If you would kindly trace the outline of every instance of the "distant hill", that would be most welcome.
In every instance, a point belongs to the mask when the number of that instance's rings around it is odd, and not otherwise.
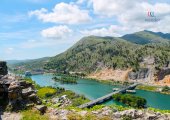
[[[23,62],[27,62],[31,60],[6,60],[7,63],[11,65],[11,64],[15,64]]]
[[[34,59],[30,60],[32,59],[28,60],[8,60],[7,63],[9,67],[10,68],[14,68],[23,66],[26,70],[39,69],[43,69],[43,67],[46,63],[47,61],[48,63],[49,57],[43,57],[45,58]]]
[[[147,30],[143,31],[137,32],[136,33],[124,35],[122,38],[123,39],[124,39],[131,42],[138,44],[143,44],[141,45],[152,43],[167,43],[167,40],[170,40],[170,34],[164,34],[160,32],[161,33],[155,33],[150,31],[146,31]]]
[[[124,36],[120,38],[116,37],[103,37],[93,36],[85,37],[83,38],[70,48],[66,51],[60,54],[53,57],[27,61],[15,64],[12,66],[15,67],[21,66],[23,67],[30,70],[32,69],[43,68],[47,70],[52,69],[60,72],[63,71],[67,72],[71,71],[80,72],[90,73],[103,68],[110,68],[114,69],[121,68],[119,69],[133,68],[135,71],[139,69],[140,65],[139,65],[145,57],[150,56],[154,57],[155,59],[155,65],[159,68],[165,66],[170,60],[170,43],[167,33],[166,38],[165,38],[163,33],[156,33],[149,31],[140,31],[142,32],[137,32],[133,34],[124,35]]]

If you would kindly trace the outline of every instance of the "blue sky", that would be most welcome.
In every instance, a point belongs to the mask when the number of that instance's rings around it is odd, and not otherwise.
[[[57,55],[58,54],[66,50],[80,39],[85,36],[91,35],[104,36],[113,36],[117,37],[122,35],[139,31],[144,30],[150,30],[158,32],[170,33],[170,28],[167,24],[169,23],[170,19],[170,4],[169,0],[103,0],[40,0],[0,0],[0,55],[0,59],[4,60],[15,59],[31,59]],[[156,17],[161,20],[157,22],[146,22],[145,19],[148,11],[154,12]]]

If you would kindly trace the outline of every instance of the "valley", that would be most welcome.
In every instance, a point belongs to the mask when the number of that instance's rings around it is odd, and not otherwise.
[[[23,103],[27,111],[18,114],[19,118],[17,119],[28,118],[30,111],[35,111],[35,116],[46,120],[49,119],[68,119],[72,120],[72,117],[79,116],[76,120],[82,117],[87,117],[86,115],[91,114],[90,118],[94,117],[103,120],[103,115],[108,120],[113,118],[122,120],[123,116],[131,115],[128,117],[135,119],[129,112],[131,111],[138,116],[139,119],[152,119],[152,117],[163,119],[169,119],[169,115],[170,103],[169,105],[170,95],[169,79],[170,71],[170,38],[165,38],[163,34],[159,34],[149,31],[141,31],[136,33],[130,34],[120,37],[103,37],[91,36],[83,38],[70,48],[64,52],[53,57],[48,57],[32,60],[27,60],[17,61],[13,60],[7,61],[8,65],[9,75],[12,74],[22,78],[26,83],[25,87],[31,85],[31,94],[24,97],[29,100]],[[88,104],[88,102],[112,93],[114,88],[117,89],[122,89],[134,83],[140,83],[134,92],[134,95],[130,95],[125,92],[125,95],[122,94],[109,97],[109,99],[100,105],[94,105],[94,107],[82,109],[78,108],[83,104]],[[29,88],[21,89],[23,86],[17,86],[18,90],[22,90],[22,92],[16,95],[23,96],[24,92],[29,92]],[[17,97],[12,95],[16,94],[15,89],[10,97],[15,100],[22,102],[25,101]],[[3,75],[7,75],[7,68],[2,65],[5,69],[2,70]],[[133,106],[143,106],[141,109]],[[85,116],[79,112],[86,112]],[[101,112],[102,116],[95,114]],[[17,79],[19,85],[21,81]],[[160,112],[159,116],[155,112]],[[24,75],[29,78],[23,78]],[[10,79],[8,75],[6,79]],[[137,102],[141,100],[141,104]],[[32,82],[29,85],[27,82]],[[150,115],[151,111],[154,114]],[[17,105],[17,109],[20,109]],[[115,111],[112,111],[114,107]],[[129,103],[130,101],[134,103]]]

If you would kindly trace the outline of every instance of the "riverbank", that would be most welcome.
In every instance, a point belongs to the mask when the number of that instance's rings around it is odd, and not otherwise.
[[[151,85],[153,86],[149,85],[138,85],[136,88],[136,89],[148,91],[157,92],[163,94],[165,94],[170,95],[170,91],[166,92],[164,92],[162,91],[164,87],[162,86],[155,86]]]

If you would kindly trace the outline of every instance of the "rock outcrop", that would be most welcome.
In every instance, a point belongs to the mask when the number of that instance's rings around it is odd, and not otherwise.
[[[165,68],[159,71],[157,77],[158,75],[158,81],[161,80],[163,80],[165,76],[170,74],[170,68]]]
[[[36,94],[36,90],[35,90],[33,85],[31,83],[27,82],[20,78],[20,79],[14,75],[5,75],[8,73],[7,70],[6,62],[0,62],[0,72],[1,76],[0,81],[0,100],[4,102],[3,106],[0,106],[0,107],[4,107],[4,103],[6,107],[7,106],[10,106],[11,110],[16,109],[24,109],[24,107],[34,104],[41,104],[41,102],[39,98],[38,98]]]
[[[78,111],[77,111],[73,109],[69,110],[63,109],[54,109],[52,108],[48,109],[47,113],[48,113],[51,119],[53,118],[61,120],[69,120],[68,117],[70,115],[75,115],[79,116],[79,115],[83,118],[90,118],[89,115],[93,116],[93,119],[96,120],[129,120],[170,120],[170,114],[166,113],[167,114],[163,114],[158,112],[154,112],[150,110],[146,109],[131,109],[119,111],[115,106],[115,108],[111,108],[107,106],[103,108],[98,110],[90,111],[90,112],[86,110]]]
[[[37,96],[36,94],[36,90],[35,90],[33,85],[32,84],[25,81],[21,79],[22,80],[12,80],[8,78],[10,77],[7,76],[3,77],[0,81],[0,91],[1,99],[6,100],[7,100],[8,104],[9,105],[13,107],[11,108],[20,109],[19,107],[22,107],[23,108],[28,105],[35,104],[41,104],[41,102]]]
[[[144,79],[148,77],[148,70],[149,72],[148,68],[143,68],[138,71],[136,72],[131,71],[133,72],[129,72],[128,77],[130,79],[135,80]]]
[[[2,61],[0,61],[0,77],[6,75],[8,73],[7,68],[6,62]]]

